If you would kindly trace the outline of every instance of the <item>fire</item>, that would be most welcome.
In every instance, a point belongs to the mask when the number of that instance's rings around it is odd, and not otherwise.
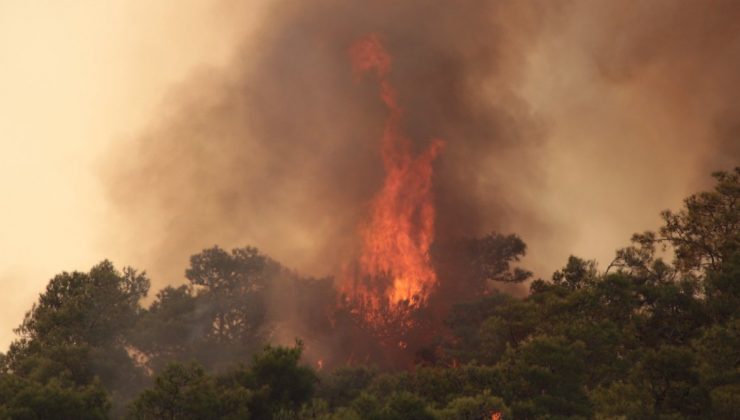
[[[432,192],[433,161],[442,150],[443,144],[442,140],[433,140],[423,152],[415,156],[409,139],[402,134],[401,125],[403,110],[399,105],[397,92],[388,80],[391,67],[391,58],[382,45],[377,35],[370,35],[356,42],[349,51],[356,76],[370,73],[377,79],[380,89],[380,97],[388,111],[380,147],[382,161],[385,172],[384,183],[371,202],[369,216],[360,229],[362,244],[361,252],[356,270],[347,282],[345,290],[354,298],[363,302],[366,310],[377,312],[382,308],[414,307],[423,304],[438,280],[429,258],[429,249],[434,237],[435,211]]]

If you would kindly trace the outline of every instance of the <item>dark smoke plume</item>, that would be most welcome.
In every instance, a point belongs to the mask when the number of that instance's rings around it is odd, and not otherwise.
[[[707,172],[737,163],[740,125],[740,3],[728,1],[688,2],[492,1],[382,1],[315,0],[311,1],[277,1],[264,16],[258,34],[228,68],[202,72],[176,88],[148,130],[109,160],[109,194],[125,228],[113,228],[135,264],[151,269],[157,282],[180,282],[188,256],[216,242],[225,247],[252,244],[289,266],[318,276],[335,272],[356,251],[357,227],[383,177],[378,148],[385,112],[373,84],[356,82],[346,53],[353,40],[376,32],[394,58],[390,76],[405,110],[404,129],[421,151],[432,138],[443,138],[448,146],[435,163],[435,193],[438,214],[437,235],[440,239],[479,235],[494,230],[519,233],[530,245],[542,268],[555,269],[578,240],[577,224],[583,238],[618,236],[619,244],[633,231],[651,227],[632,215],[656,213],[699,185]],[[593,219],[610,222],[619,229],[582,226]]]
[[[439,212],[438,235],[471,235],[499,226],[510,205],[498,199],[507,182],[536,181],[532,151],[541,137],[512,89],[519,78],[523,52],[531,41],[518,35],[513,46],[508,31],[535,32],[538,16],[532,7],[484,2],[452,7],[446,3],[321,1],[305,3],[286,2],[271,9],[254,51],[245,52],[231,68],[185,83],[180,94],[170,99],[166,114],[134,146],[125,164],[115,166],[111,195],[136,234],[135,240],[153,244],[142,251],[152,256],[155,270],[182,266],[187,256],[212,243],[233,244],[252,243],[294,266],[323,274],[331,271],[353,252],[358,222],[383,178],[378,148],[385,112],[373,85],[358,83],[351,70],[346,51],[354,40],[368,33],[378,33],[394,56],[392,77],[406,112],[404,129],[422,147],[432,137],[444,138],[450,146],[440,160],[435,178]],[[487,166],[514,152],[527,163],[503,179],[483,176]]]

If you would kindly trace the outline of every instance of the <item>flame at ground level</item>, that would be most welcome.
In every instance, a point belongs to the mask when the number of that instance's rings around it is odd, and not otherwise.
[[[380,147],[382,160],[386,175],[382,187],[371,202],[369,217],[360,228],[362,243],[361,253],[353,273],[345,275],[343,289],[352,300],[360,302],[366,319],[377,322],[381,317],[378,313],[381,309],[398,314],[401,307],[417,306],[423,304],[436,283],[437,278],[429,257],[429,249],[434,238],[435,209],[433,203],[432,188],[433,162],[443,148],[442,140],[433,140],[424,152],[414,156],[410,140],[399,130],[403,111],[398,104],[396,91],[387,79],[392,60],[375,34],[357,41],[351,48],[350,54],[355,72],[358,76],[367,73],[375,74],[380,86],[380,97],[389,111]]]

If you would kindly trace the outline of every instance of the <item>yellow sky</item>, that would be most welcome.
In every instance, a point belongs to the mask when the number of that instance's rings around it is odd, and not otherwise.
[[[54,274],[64,270],[85,270],[104,257],[116,260],[115,250],[103,243],[97,232],[105,221],[106,208],[97,178],[101,157],[112,142],[126,141],[148,122],[149,117],[162,98],[173,85],[201,66],[219,66],[227,61],[246,31],[253,27],[258,5],[254,0],[236,6],[213,0],[104,1],[0,0],[0,232],[0,352],[14,338],[11,329],[19,324],[24,313]]]

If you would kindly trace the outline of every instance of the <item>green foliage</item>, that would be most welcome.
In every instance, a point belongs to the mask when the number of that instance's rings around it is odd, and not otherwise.
[[[525,254],[526,246],[522,240],[516,235],[508,235],[490,234],[481,238],[471,239],[466,242],[467,253],[470,257],[470,264],[475,277],[487,280],[519,283],[529,278],[532,273],[517,267],[511,267],[512,262],[517,262]]]
[[[701,386],[699,376],[696,370],[697,364],[696,356],[688,348],[668,346],[662,346],[656,350],[650,350],[636,367],[634,372],[636,384],[646,390],[653,403],[653,415],[660,417],[664,415],[680,414],[692,416],[698,416],[708,408],[706,390]]]
[[[275,411],[275,407],[285,407],[296,410],[302,404],[310,400],[313,394],[317,377],[314,371],[310,367],[300,365],[299,361],[303,350],[303,344],[299,342],[292,348],[267,346],[264,351],[254,356],[251,370],[256,387],[266,390],[266,405],[270,411]]]
[[[593,261],[587,261],[571,255],[566,265],[562,270],[556,271],[553,275],[553,284],[565,287],[573,290],[585,287],[593,283],[597,276],[596,263]]]
[[[715,324],[705,329],[702,336],[693,343],[692,347],[697,350],[697,355],[699,359],[701,375],[706,383],[713,386],[720,386],[740,383],[740,356],[737,351],[740,347],[740,319],[736,318],[726,324]]]
[[[432,254],[440,280],[437,286],[437,293],[431,296],[432,301],[436,306],[445,308],[457,303],[463,303],[482,298],[493,290],[496,283],[520,283],[530,278],[532,273],[514,265],[525,255],[527,245],[516,235],[504,235],[493,233],[479,238],[468,238],[448,243],[435,244],[432,250]]]
[[[322,378],[319,396],[333,406],[346,406],[353,400],[358,397],[361,391],[368,387],[377,374],[377,370],[363,366],[358,367],[345,367],[339,368]]]
[[[734,382],[736,383],[720,386],[712,389],[710,396],[711,400],[711,418],[721,420],[727,420],[736,419],[737,415],[740,411],[740,383]]]
[[[708,273],[704,283],[704,289],[706,296],[707,309],[708,315],[712,317],[715,322],[725,322],[738,319],[738,315],[740,315],[740,283],[738,280],[740,277],[740,251],[729,256],[723,262],[719,269]]]
[[[497,413],[501,414],[502,418],[511,418],[511,412],[502,399],[498,397],[492,396],[488,390],[482,393],[471,397],[459,397],[453,400],[443,409],[435,411],[436,417],[443,420],[478,420],[491,418],[492,414]]]
[[[446,354],[457,363],[467,363],[474,362],[490,364],[499,360],[508,346],[515,347],[532,333],[540,322],[538,311],[533,303],[514,299],[506,295],[500,294],[494,294],[471,303],[456,305],[448,319],[447,323],[454,333],[456,338],[454,342],[447,343]]]
[[[356,418],[364,420],[405,420],[403,419],[431,420],[435,418],[432,410],[427,404],[425,400],[419,396],[406,391],[399,390],[383,398],[377,396],[370,393],[363,392],[352,402],[350,407],[345,407],[341,410],[337,410],[337,414],[341,413],[347,417],[343,417],[336,415],[327,418]]]
[[[159,292],[155,301],[139,317],[137,327],[129,339],[143,355],[150,370],[159,371],[170,362],[196,360],[209,369],[221,369],[238,361],[246,360],[263,346],[265,336],[265,291],[271,281],[282,272],[282,267],[252,247],[234,249],[230,253],[214,246],[191,257],[191,265],[186,271],[186,277],[190,282],[189,286],[167,287]]]
[[[208,320],[201,316],[198,310],[198,300],[187,286],[181,286],[177,288],[167,287],[158,292],[155,300],[148,309],[144,311],[139,318],[136,329],[130,334],[130,340],[137,349],[146,355],[147,365],[155,371],[160,371],[172,361],[180,361],[197,358],[199,343],[198,337],[204,337],[209,326]]]
[[[138,302],[148,293],[149,281],[145,275],[128,267],[119,273],[109,261],[104,261],[91,269],[88,273],[76,272],[57,275],[50,282],[39,300],[26,315],[24,321],[17,330],[21,338],[12,344],[4,362],[3,370],[45,386],[55,381],[62,385],[72,387],[83,387],[94,384],[98,378],[118,406],[143,384],[144,373],[129,356],[126,338],[136,322],[141,310]]]
[[[219,396],[216,391],[212,378],[208,377],[203,369],[195,364],[185,365],[171,364],[156,378],[154,388],[145,390],[141,393],[133,405],[131,417],[136,419],[147,420],[165,419],[169,420],[180,419],[199,419],[208,418],[220,412]]]
[[[651,401],[646,393],[642,389],[632,382],[615,381],[610,383],[604,387],[599,386],[590,392],[590,399],[594,405],[594,414],[597,419],[632,419],[651,418],[653,413]]]
[[[216,246],[191,257],[191,267],[186,270],[186,278],[203,293],[198,294],[203,303],[202,307],[207,318],[212,321],[212,328],[205,332],[216,341],[234,341],[247,343],[256,338],[264,318],[264,303],[260,291],[264,289],[268,281],[280,268],[278,264],[260,254],[256,248],[247,247],[234,249],[230,254]]]
[[[193,256],[186,274],[189,285],[163,288],[146,310],[139,303],[149,289],[149,279],[130,268],[119,272],[106,260],[86,273],[63,273],[53,278],[16,331],[20,335],[5,355],[0,355],[0,419],[96,419],[126,416],[139,419],[487,419],[500,412],[504,419],[615,419],[734,419],[740,411],[740,259],[737,198],[740,194],[740,168],[731,173],[717,173],[715,190],[690,196],[679,212],[663,212],[664,225],[657,231],[634,235],[632,245],[618,251],[615,260],[601,273],[594,262],[573,256],[548,280],[532,281],[528,297],[516,298],[492,291],[492,282],[518,282],[530,277],[527,271],[513,267],[526,250],[520,238],[495,234],[434,247],[441,281],[427,308],[411,313],[415,328],[402,331],[404,343],[423,343],[409,351],[390,339],[383,341],[361,329],[347,308],[331,311],[338,299],[330,279],[302,279],[250,246],[227,252],[215,246]],[[274,323],[283,323],[334,345],[336,366],[347,360],[383,361],[399,358],[408,369],[398,370],[354,365],[322,370],[322,377],[301,362],[303,344],[290,348],[265,345]]]
[[[714,191],[703,192],[691,196],[684,201],[685,208],[676,213],[666,210],[662,214],[665,224],[660,230],[663,239],[671,243],[675,249],[676,259],[675,264],[677,268],[684,271],[702,269],[718,270],[729,257],[740,252],[740,211],[737,206],[740,195],[740,166],[732,172],[717,172],[712,175],[717,181]]]
[[[312,369],[299,363],[303,347],[299,342],[294,348],[268,347],[254,357],[252,364],[248,367],[240,367],[216,376],[209,375],[198,363],[180,364],[174,363],[167,366],[156,378],[153,387],[142,392],[131,405],[130,418],[146,419],[256,418],[260,419],[279,418],[289,415],[294,416],[312,399],[316,377]]]
[[[511,378],[505,393],[509,398],[515,399],[512,407],[516,418],[540,417],[547,415],[570,417],[576,416],[587,417],[591,414],[591,407],[583,387],[586,376],[586,357],[585,345],[580,341],[572,342],[562,337],[536,336],[515,350],[510,348],[502,361],[503,368],[507,378]]]
[[[434,420],[433,415],[422,398],[416,395],[406,392],[399,392],[391,395],[383,409],[381,409],[379,418],[391,420]]]
[[[69,420],[78,419],[107,419],[110,408],[110,403],[106,392],[98,382],[79,387],[69,386],[55,379],[43,384],[14,375],[0,374],[0,419],[34,420],[51,419]]]
[[[108,346],[121,340],[127,329],[134,325],[139,311],[138,301],[147,294],[150,281],[143,275],[130,268],[124,269],[123,273],[119,273],[110,262],[105,261],[91,269],[89,273],[63,273],[53,278],[39,300],[27,314],[22,324],[17,330],[24,343],[39,341],[70,344],[86,344],[93,347]]]

